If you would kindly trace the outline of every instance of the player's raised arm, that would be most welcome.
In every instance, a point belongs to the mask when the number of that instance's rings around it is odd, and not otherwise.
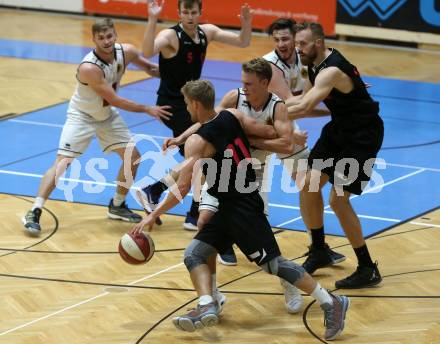
[[[224,30],[212,24],[205,24],[201,25],[202,29],[206,32],[208,40],[216,41],[227,44],[240,47],[245,47],[249,46],[251,40],[252,32],[252,12],[248,4],[241,5],[241,12],[239,16],[241,21],[241,30],[239,34],[230,31]]]
[[[170,37],[173,33],[172,31],[167,29],[160,32],[156,35],[157,22],[160,14],[166,1],[159,2],[155,0],[148,0],[148,23],[145,31],[143,40],[142,45],[142,52],[145,57],[151,57],[159,53],[163,49],[171,44]]]

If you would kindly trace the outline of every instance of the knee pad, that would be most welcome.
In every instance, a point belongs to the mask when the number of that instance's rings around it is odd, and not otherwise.
[[[194,268],[203,264],[207,264],[208,257],[217,252],[214,247],[197,239],[193,239],[189,245],[186,249],[184,253],[184,263],[190,273]]]
[[[268,273],[274,275],[278,275],[279,265],[278,258],[280,257],[277,257],[261,265],[261,268]]]
[[[299,265],[280,256],[278,256],[270,261],[261,265],[262,269],[267,272],[273,275],[277,275],[278,276],[292,284],[294,284],[299,280],[303,278],[305,271],[303,267]]]

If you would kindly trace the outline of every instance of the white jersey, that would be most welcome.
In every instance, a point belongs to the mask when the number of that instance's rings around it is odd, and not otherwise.
[[[252,108],[247,100],[242,88],[239,88],[236,106],[237,109],[246,115],[251,117],[261,122],[268,124],[274,124],[274,115],[277,102],[278,103],[283,103],[283,100],[274,94],[270,93],[268,99],[266,103],[260,111],[257,111]],[[264,165],[267,156],[273,152],[257,149],[251,149],[251,156],[257,159]]]
[[[103,121],[107,119],[111,116],[111,106],[90,87],[79,80],[77,74],[77,84],[73,95],[70,101],[67,113],[70,115],[80,116],[98,121]],[[110,64],[104,61],[96,54],[94,50],[85,56],[80,65],[86,63],[91,63],[96,65],[102,70],[105,79],[108,84],[112,86],[115,91],[118,90],[120,81],[125,70],[125,63],[124,52],[121,44],[115,43],[114,53],[115,57],[113,63]]]
[[[294,64],[288,64],[280,58],[275,50],[263,56],[263,58],[277,67],[283,72],[284,78],[290,89],[293,95],[298,95],[302,94],[304,88],[305,80],[308,76],[307,67],[302,65],[299,55],[295,48],[296,60]],[[294,150],[294,154],[304,149],[304,147],[295,144]],[[299,131],[300,129],[296,121],[292,121],[292,124],[295,131]],[[278,154],[278,157],[282,159],[291,155],[282,154]]]
[[[296,60],[294,64],[289,64],[282,60],[275,50],[263,56],[263,58],[277,67],[283,72],[284,78],[290,89],[293,95],[298,95],[302,94],[304,87],[305,78],[307,77],[307,67],[302,65],[298,53],[295,48]]]

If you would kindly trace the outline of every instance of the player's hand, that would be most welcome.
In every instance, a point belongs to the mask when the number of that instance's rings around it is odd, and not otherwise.
[[[162,11],[164,3],[164,0],[161,0],[160,3],[156,0],[148,0],[147,4],[148,8],[148,13],[149,17],[157,18],[160,14]]]
[[[252,20],[253,14],[253,12],[250,7],[250,6],[246,3],[241,6],[241,11],[239,16],[242,23],[243,24],[250,24]]]
[[[308,135],[307,131],[294,131],[293,135],[294,137],[295,144],[302,146],[305,146],[307,141]]]
[[[147,67],[146,70],[146,71],[150,76],[155,77],[160,77],[159,67],[158,64],[150,62]]]
[[[164,141],[162,146],[162,150],[165,151],[170,148],[175,147],[177,147],[184,143],[177,137],[178,138],[168,138]]]
[[[158,119],[159,120],[166,119],[164,120],[168,120],[174,115],[166,110],[171,108],[171,106],[166,105],[164,106],[153,106],[147,107],[146,111],[145,112]]]
[[[135,234],[139,234],[144,230],[142,229],[147,228],[148,231],[151,231],[154,224],[155,224],[156,220],[156,216],[155,216],[151,213],[140,222],[133,227],[132,232]]]

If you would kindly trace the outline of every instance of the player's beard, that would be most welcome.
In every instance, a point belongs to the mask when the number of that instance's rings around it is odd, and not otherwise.
[[[311,65],[316,60],[317,56],[317,51],[315,46],[314,45],[312,50],[307,54],[303,54],[305,53],[300,54],[301,63],[304,65]]]

